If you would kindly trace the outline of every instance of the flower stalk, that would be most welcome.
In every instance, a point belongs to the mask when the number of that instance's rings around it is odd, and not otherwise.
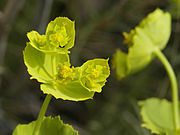
[[[176,77],[174,72],[170,64],[167,59],[162,52],[158,49],[157,48],[154,52],[155,55],[157,56],[164,66],[168,74],[171,85],[172,93],[173,110],[174,123],[176,131],[179,129],[180,129],[179,114],[179,107],[178,92],[178,86]]]
[[[45,113],[49,104],[50,101],[52,97],[52,95],[48,94],[45,99],[42,106],[39,114],[38,117],[36,124],[34,128],[33,135],[38,135],[38,132],[42,122],[45,115]]]

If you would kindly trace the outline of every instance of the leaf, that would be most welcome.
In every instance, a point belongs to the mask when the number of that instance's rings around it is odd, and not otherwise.
[[[152,40],[153,45],[159,47],[157,48],[163,49],[166,45],[169,39],[171,31],[171,15],[167,12],[164,13],[162,10],[158,9],[157,9],[152,13],[150,14],[141,22],[139,27],[142,28],[147,37]]]
[[[180,130],[176,131],[172,130],[174,131],[170,130],[168,131],[166,131],[166,135],[180,135]]]
[[[45,119],[43,120],[39,130],[39,134],[37,135],[78,135],[78,132],[73,129],[72,126],[63,123],[61,119],[60,121],[60,116],[56,116],[55,118],[47,117],[43,118]],[[34,128],[36,123],[36,121],[34,121],[28,124],[19,124],[15,129],[13,133],[13,135],[32,135],[33,133]]]
[[[146,65],[150,63],[153,57],[152,53],[153,51],[156,47],[154,47],[152,42],[151,41],[145,34],[143,30],[143,29],[137,27],[136,30],[136,35],[134,35],[133,39],[133,46],[129,47],[129,51],[127,57],[127,73],[132,74],[130,73],[134,73],[140,70],[146,66]]]
[[[40,82],[46,83],[52,81],[53,81],[53,77],[58,73],[53,73],[53,67],[54,66],[54,68],[57,68],[57,63],[61,63],[65,64],[70,65],[69,60],[69,56],[66,54],[53,54],[55,55],[50,54],[46,54],[37,50],[28,44],[26,45],[24,52],[23,50],[24,62],[27,67],[27,69],[30,75],[32,76],[31,79],[36,79]],[[54,57],[54,60],[55,62],[53,62],[53,59]],[[55,64],[53,66],[52,65],[53,63]]]
[[[57,84],[59,83],[53,84],[54,83],[46,84],[41,84],[41,89],[44,93],[45,94],[49,94],[53,95],[56,99],[59,99],[60,98],[64,100],[79,101],[90,99],[92,99],[94,95],[95,92],[90,92],[85,88],[81,85],[79,81],[71,81],[70,83],[66,84]]]
[[[180,135],[180,133],[178,130],[176,133],[175,129],[175,126],[173,120],[172,103],[164,99],[161,100],[157,98],[151,98],[144,101],[140,101],[139,104],[141,108],[141,117],[142,115],[143,122],[142,126],[148,128],[153,133],[159,134],[176,135]]]
[[[30,41],[29,44],[33,46],[36,49],[43,52],[48,53],[68,53],[68,49],[72,48],[74,46],[75,34],[75,30],[74,21],[72,21],[66,17],[58,17],[53,21],[51,21],[48,25],[45,35],[41,35],[37,32],[36,31],[32,31],[27,33],[27,37],[28,37]]]
[[[141,21],[139,25],[134,28],[129,34],[125,33],[123,33],[123,34],[125,38],[124,43],[128,45],[128,53],[126,54],[120,51],[117,51],[115,55],[113,57],[114,66],[118,66],[116,70],[116,73],[119,79],[121,79],[126,76],[133,73],[137,72],[142,69],[150,63],[154,57],[154,56],[153,52],[157,49],[163,50],[166,45],[169,39],[171,31],[171,17],[169,13],[168,12],[164,13],[161,9],[156,9],[155,11],[149,14],[146,18]],[[122,59],[124,60],[119,60]]]

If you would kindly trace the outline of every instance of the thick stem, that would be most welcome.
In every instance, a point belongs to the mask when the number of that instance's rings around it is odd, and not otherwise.
[[[34,127],[33,135],[38,135],[38,131],[40,127],[44,116],[45,116],[45,111],[46,113],[47,108],[52,97],[52,95],[48,94],[45,99],[41,108],[40,112],[38,116],[38,118],[36,122],[35,129]]]
[[[174,122],[176,130],[180,129],[179,116],[179,107],[178,92],[178,86],[175,74],[170,64],[167,59],[162,52],[158,49],[157,48],[154,52],[154,53],[160,60],[163,64],[168,74],[171,85],[172,91],[172,98],[173,106]]]

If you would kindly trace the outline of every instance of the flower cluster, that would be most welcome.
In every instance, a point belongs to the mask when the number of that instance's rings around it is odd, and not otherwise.
[[[105,84],[106,80],[110,73],[110,71],[108,63],[108,59],[95,59],[85,62],[82,66],[78,67],[71,66],[69,58],[69,49],[74,46],[75,33],[74,22],[65,17],[59,17],[52,21],[48,24],[45,35],[40,35],[38,32],[34,31],[29,32],[27,35],[30,41],[27,45],[24,51],[24,62],[28,69],[29,74],[32,76],[31,79],[36,79],[43,84],[41,84],[41,90],[46,94],[51,94],[56,98],[60,98],[66,100],[78,101],[92,98],[95,92],[101,92],[102,88]]]
[[[166,45],[168,41],[170,36],[171,26],[171,18],[170,14],[159,9],[156,9],[155,11],[149,14],[146,18],[142,20],[138,26],[137,26],[132,30],[131,30],[129,34],[124,32],[123,34],[125,39],[123,44],[126,44],[128,48],[128,53],[124,53],[119,48],[113,56],[113,60],[112,61],[113,67],[116,67],[116,72],[118,79],[121,79],[128,75],[136,72],[140,70],[148,64],[149,64],[154,57],[154,56],[153,52],[157,49],[163,50]]]

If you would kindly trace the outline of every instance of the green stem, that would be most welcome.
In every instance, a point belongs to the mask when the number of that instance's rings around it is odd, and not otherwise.
[[[171,85],[172,93],[173,110],[174,116],[174,122],[176,130],[180,129],[179,116],[179,107],[178,92],[178,86],[175,74],[170,64],[167,59],[162,52],[158,49],[157,48],[154,52],[156,55],[160,60],[163,64],[168,74]]]
[[[52,97],[52,95],[48,94],[45,99],[41,108],[40,112],[38,116],[38,118],[36,122],[35,129],[34,127],[33,135],[38,135],[38,131],[40,127],[44,116],[45,116],[45,111],[46,113],[47,108]]]

